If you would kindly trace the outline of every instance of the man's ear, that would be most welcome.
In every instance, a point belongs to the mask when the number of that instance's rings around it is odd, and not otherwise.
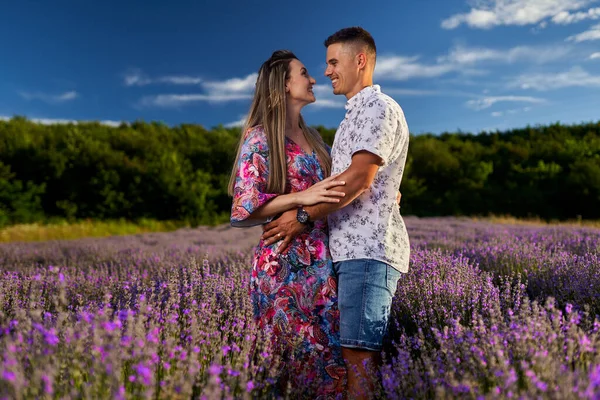
[[[357,62],[357,66],[362,69],[363,68],[366,66],[367,62],[367,58],[366,54],[361,52],[357,54],[357,59],[356,57]]]

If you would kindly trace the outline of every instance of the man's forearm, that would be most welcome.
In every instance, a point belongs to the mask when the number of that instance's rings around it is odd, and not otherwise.
[[[329,189],[331,190],[340,191],[345,193],[345,196],[340,198],[340,203],[321,203],[311,206],[304,207],[310,216],[310,220],[315,221],[323,218],[330,213],[342,208],[346,206],[352,202],[364,192],[369,186],[368,177],[363,174],[348,170],[339,175],[338,179],[346,182],[345,186],[339,186]]]

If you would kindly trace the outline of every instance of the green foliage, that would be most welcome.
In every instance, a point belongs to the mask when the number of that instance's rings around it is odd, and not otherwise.
[[[136,122],[115,127],[92,123],[54,125],[46,126],[33,123],[22,117],[16,117],[9,121],[0,121],[0,226],[59,218],[72,221],[90,218],[98,220],[138,219],[179,220],[193,225],[226,222],[232,201],[227,194],[227,184],[241,129],[218,126],[209,130],[201,126],[188,124],[172,127],[159,123]],[[600,219],[600,137],[600,122],[569,126],[558,124],[474,135],[461,133],[428,134],[412,136],[401,189],[403,214],[423,216],[444,215],[512,215],[518,217],[537,217],[547,219]],[[326,143],[332,144],[336,130],[317,126]]]
[[[421,216],[448,215],[511,215],[517,217],[536,217],[548,220],[561,219],[600,219],[600,126],[599,122],[568,126],[557,124],[481,134],[447,133],[438,136],[430,135],[411,136],[409,156],[402,184],[403,213]]]
[[[9,167],[0,162],[0,228],[9,225],[19,222],[31,222],[43,218],[43,213],[40,204],[40,197],[44,192],[44,184],[38,185],[31,182],[24,182],[14,179],[15,174],[11,172]]]
[[[0,223],[24,223],[55,218],[71,220],[91,219],[100,220],[118,219],[137,220],[144,218],[163,220],[180,220],[194,225],[224,222],[228,216],[230,201],[227,195],[226,186],[240,130],[217,128],[209,132],[200,126],[184,125],[174,128],[158,123],[136,122],[129,126],[110,127],[94,123],[42,126],[19,117],[7,122],[0,122],[0,162],[10,167],[11,174],[0,172]],[[42,213],[38,213],[34,206],[37,198]],[[38,188],[46,188],[42,194]]]

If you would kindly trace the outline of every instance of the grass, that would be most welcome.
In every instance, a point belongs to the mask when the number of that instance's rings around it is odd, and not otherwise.
[[[0,242],[22,242],[75,239],[90,237],[104,237],[118,235],[127,235],[151,232],[169,232],[189,225],[189,223],[178,221],[160,221],[149,219],[143,219],[138,221],[114,220],[103,221],[85,220],[74,222],[65,221],[45,223],[19,224],[0,229]],[[474,221],[485,221],[495,223],[539,226],[548,225],[577,226],[583,227],[600,228],[600,221],[593,220],[546,221],[539,218],[517,218],[510,216],[491,216],[487,217],[468,217]]]
[[[54,240],[76,239],[87,237],[103,237],[117,235],[126,235],[153,232],[163,232],[172,231],[189,225],[185,222],[171,221],[161,221],[146,219],[133,222],[124,220],[114,220],[102,221],[86,220],[74,222],[61,221],[63,222],[20,224],[7,227],[0,229],[0,242],[24,242]]]

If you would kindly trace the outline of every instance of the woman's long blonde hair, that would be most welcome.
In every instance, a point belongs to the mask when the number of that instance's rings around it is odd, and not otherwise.
[[[235,182],[238,172],[238,166],[241,150],[248,130],[261,124],[266,134],[269,153],[269,174],[267,178],[267,192],[283,194],[286,188],[287,165],[285,152],[286,96],[285,86],[289,75],[289,65],[292,60],[297,58],[292,52],[285,50],[278,50],[260,67],[256,84],[254,96],[246,122],[242,130],[234,165],[228,187],[229,195],[233,196]],[[330,176],[331,166],[331,159],[327,151],[325,143],[320,135],[316,130],[307,127],[300,114],[299,124],[309,145],[314,149],[320,162],[325,177]]]

